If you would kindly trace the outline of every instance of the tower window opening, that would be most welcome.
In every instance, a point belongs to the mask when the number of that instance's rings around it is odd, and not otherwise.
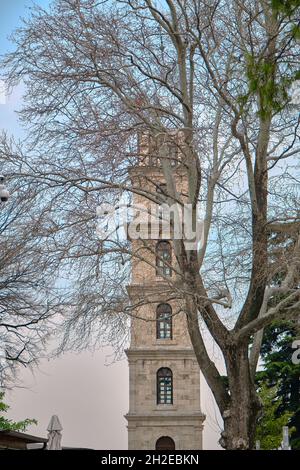
[[[171,167],[176,167],[178,164],[178,148],[176,144],[170,143],[169,145],[168,152],[168,156],[170,160]]]
[[[171,369],[167,368],[162,368],[158,370],[157,375],[157,404],[173,404],[173,375]]]
[[[163,451],[164,450],[175,450],[175,443],[173,439],[167,436],[161,436],[156,442],[155,450]]]
[[[171,244],[167,241],[159,241],[156,246],[156,275],[161,276],[171,277],[172,275],[172,271],[170,266],[172,257],[171,254]]]
[[[172,339],[172,309],[170,305],[168,304],[160,304],[157,308],[156,314],[157,316],[157,339]]]
[[[167,196],[167,185],[165,183],[161,183],[157,185],[156,190],[157,193],[162,195]]]

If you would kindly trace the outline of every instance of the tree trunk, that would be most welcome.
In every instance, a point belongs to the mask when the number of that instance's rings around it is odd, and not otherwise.
[[[231,348],[225,357],[229,384],[230,398],[228,409],[223,413],[224,425],[224,430],[221,436],[220,443],[226,450],[245,450],[254,448],[256,423],[262,405],[256,392],[254,383],[251,378],[248,355],[248,344],[236,347]]]
[[[249,348],[248,339],[245,339],[243,343],[230,342],[229,338],[220,339],[219,347],[221,347],[226,366],[228,382],[227,388],[215,365],[208,356],[199,328],[197,314],[198,310],[195,304],[187,299],[187,310],[189,314],[187,318],[188,329],[193,347],[201,370],[214,396],[224,421],[224,430],[221,434],[220,444],[227,450],[239,450],[253,449],[255,442],[255,433],[257,420],[262,405],[256,392],[254,381],[251,374],[248,350]],[[218,337],[221,334],[219,330]]]

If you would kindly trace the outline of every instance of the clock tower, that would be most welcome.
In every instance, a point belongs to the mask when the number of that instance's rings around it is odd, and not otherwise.
[[[129,366],[129,411],[126,417],[128,424],[128,449],[145,450],[193,450],[202,449],[202,434],[205,417],[200,409],[200,370],[192,347],[187,329],[186,317],[187,313],[180,298],[176,293],[177,276],[176,263],[173,247],[172,233],[168,236],[158,229],[157,239],[149,238],[149,223],[140,226],[140,237],[131,240],[133,254],[131,283],[127,288],[133,310],[131,324],[131,342],[127,354]],[[162,168],[153,140],[148,136],[142,135],[139,146],[140,163],[130,171],[131,184],[142,191],[135,191],[133,205],[143,205],[148,212],[151,203],[144,195],[148,192],[155,196],[158,201],[166,202],[168,198],[167,187]],[[177,189],[183,195],[188,180],[180,163],[180,147],[173,142],[169,144],[167,156]]]

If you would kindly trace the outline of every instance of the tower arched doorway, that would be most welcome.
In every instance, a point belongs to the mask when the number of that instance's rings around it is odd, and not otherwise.
[[[175,450],[175,443],[173,439],[167,436],[162,436],[164,437],[160,437],[156,442],[155,450],[161,451],[164,450]]]

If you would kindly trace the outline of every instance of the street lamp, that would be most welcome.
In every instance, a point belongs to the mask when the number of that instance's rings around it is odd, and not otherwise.
[[[10,194],[5,185],[5,176],[1,175],[0,176],[0,201],[3,202],[7,202],[9,198]]]

